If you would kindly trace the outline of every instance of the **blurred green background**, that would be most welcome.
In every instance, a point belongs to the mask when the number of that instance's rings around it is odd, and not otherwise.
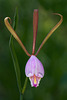
[[[4,24],[4,18],[8,16],[11,17],[12,21],[14,16],[15,8],[18,7],[18,23],[16,32],[22,41],[28,51],[29,51],[30,55],[32,51],[33,35],[33,13],[34,9],[39,9],[39,15],[38,30],[36,44],[36,51],[46,35],[60,19],[60,17],[55,15],[52,15],[53,12],[62,14],[64,19],[62,24],[54,33],[50,38],[45,44],[39,53],[37,57],[39,58],[44,66],[45,72],[44,78],[41,81],[39,87],[35,88],[31,88],[31,86],[29,80],[28,81],[27,87],[24,96],[24,100],[67,100],[67,1],[65,0],[0,0],[0,100],[19,100],[19,93],[16,80],[13,63],[9,47],[9,43],[10,33],[7,29]],[[25,65],[28,59],[29,58],[21,48],[15,39],[14,38],[14,43],[15,49],[18,59],[20,67],[21,73],[22,85],[22,87],[25,79]]]

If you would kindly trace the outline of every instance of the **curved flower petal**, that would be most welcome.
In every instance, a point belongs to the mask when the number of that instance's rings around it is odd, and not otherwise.
[[[32,55],[28,61],[25,68],[25,73],[27,77],[30,77],[34,75],[34,73],[37,77],[41,77],[41,79],[44,75],[44,69],[42,63],[40,61],[36,56]]]

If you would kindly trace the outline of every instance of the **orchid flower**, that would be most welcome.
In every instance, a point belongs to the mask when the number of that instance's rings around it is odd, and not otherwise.
[[[36,53],[35,55],[35,50],[36,38],[37,34],[38,22],[38,9],[34,9],[33,18],[33,43],[32,54],[29,54],[25,47],[16,33],[10,24],[8,20],[9,19],[11,21],[10,17],[6,17],[4,20],[5,24],[7,28],[13,36],[17,41],[27,55],[28,56],[30,57],[26,64],[25,71],[26,76],[29,77],[29,78],[31,82],[31,86],[34,87],[32,86],[36,87],[39,86],[39,81],[40,83],[41,78],[43,78],[44,74],[44,69],[42,64],[38,58],[36,57],[41,49],[45,43],[55,30],[59,27],[63,20],[63,16],[62,15],[57,13],[53,13],[54,15],[58,15],[62,18],[60,20],[52,29],[47,35],[41,44]]]

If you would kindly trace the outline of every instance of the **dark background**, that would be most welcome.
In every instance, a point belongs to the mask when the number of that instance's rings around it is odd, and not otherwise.
[[[39,18],[38,29],[36,45],[36,51],[46,35],[52,28],[60,19],[60,17],[55,15],[52,15],[53,12],[62,14],[64,19],[62,24],[54,33],[45,44],[39,53],[37,57],[38,57],[44,66],[45,72],[44,78],[41,81],[39,87],[35,88],[31,88],[31,86],[29,80],[28,81],[27,87],[24,96],[24,100],[67,100],[67,1],[65,0],[0,0],[0,100],[19,100],[19,93],[16,80],[13,63],[9,47],[9,43],[10,33],[7,29],[4,24],[4,18],[7,16],[11,17],[11,18],[13,22],[14,11],[15,13],[15,8],[18,7],[18,23],[16,32],[22,41],[29,53],[31,54],[32,50],[33,36],[33,13],[34,9],[39,9]],[[20,67],[21,73],[22,85],[22,87],[25,79],[25,65],[28,59],[29,58],[21,48],[15,39],[14,38],[14,43],[15,49],[18,59]]]

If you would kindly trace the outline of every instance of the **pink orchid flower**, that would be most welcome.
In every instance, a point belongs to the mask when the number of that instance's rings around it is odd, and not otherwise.
[[[26,76],[29,77],[31,84],[32,88],[34,86],[35,87],[39,86],[39,81],[40,83],[41,78],[43,78],[44,74],[44,69],[42,64],[38,58],[36,57],[39,52],[45,43],[55,30],[59,27],[63,20],[63,16],[62,15],[57,13],[52,13],[55,15],[59,15],[61,18],[59,22],[55,25],[45,38],[41,44],[39,48],[36,53],[37,54],[34,54],[35,52],[36,36],[37,36],[38,20],[38,11],[39,10],[35,9],[33,15],[33,42],[32,55],[30,55],[23,44],[20,39],[17,35],[15,31],[14,31],[12,27],[8,21],[8,19],[11,20],[10,17],[6,17],[4,20],[5,24],[7,28],[14,37],[18,42],[27,55],[30,57],[26,64],[25,71]]]
[[[32,86],[36,87],[39,86],[39,81],[40,83],[41,78],[43,78],[44,74],[44,69],[42,64],[38,58],[36,56],[32,55],[28,61],[27,61],[25,69],[25,73],[28,78],[29,76],[29,78],[31,82],[31,86],[34,87]]]

